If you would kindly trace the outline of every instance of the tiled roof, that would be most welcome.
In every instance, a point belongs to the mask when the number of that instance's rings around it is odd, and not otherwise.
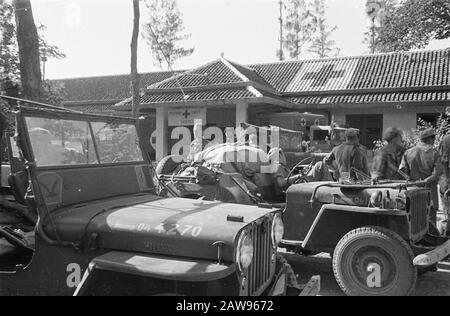
[[[302,66],[302,62],[278,62],[280,63],[275,63],[255,65],[250,65],[250,67],[254,69],[270,84],[276,89],[281,92],[285,90],[287,86],[291,83]]]
[[[217,60],[193,70],[187,71],[167,80],[155,84],[150,88],[166,89],[183,87],[181,88],[198,87],[216,85],[242,82],[242,79],[234,72],[221,60]]]
[[[249,67],[237,64],[237,63],[232,62],[228,61],[233,67],[250,81],[257,83],[261,85],[273,88],[260,74],[253,69]]]
[[[450,49],[445,50],[410,52],[371,55],[352,57],[344,57],[314,60],[251,65],[254,69],[274,87],[282,93],[319,93],[325,91],[332,91],[345,92],[351,90],[400,89],[446,86],[450,86]]]
[[[65,87],[66,95],[66,101],[74,101],[78,102],[83,101],[102,101],[111,100],[115,102],[122,100],[130,96],[130,75],[118,75],[116,76],[108,76],[68,79],[54,80],[55,82],[60,83]],[[164,80],[173,76],[173,72],[152,72],[141,74],[141,87],[146,87],[160,81]]]
[[[203,88],[207,88],[212,86],[243,83],[252,84],[257,84],[264,90],[270,91],[272,93],[277,94],[278,92],[264,79],[253,69],[229,61],[221,58],[198,68],[182,73],[174,77],[155,84],[148,88],[155,89],[160,89]]]
[[[141,98],[141,104],[164,104],[180,102],[187,104],[191,102],[204,101],[217,101],[228,100],[251,99],[266,97],[277,99],[286,104],[290,101],[282,99],[278,92],[265,81],[256,71],[245,66],[240,65],[221,58],[217,60],[193,70],[188,71],[148,87],[147,92]],[[130,110],[131,106],[131,99],[129,98],[115,105],[117,109]]]
[[[163,103],[206,100],[220,100],[224,98],[244,98],[255,97],[255,93],[265,96],[303,104],[360,103],[415,101],[448,101],[450,86],[450,49],[444,50],[407,52],[298,61],[279,62],[244,66],[224,59],[220,59],[195,69],[185,72],[178,72],[174,78],[170,72],[161,72],[142,74],[142,87],[149,87],[148,95],[143,98],[143,103]],[[66,87],[69,101],[113,101],[123,100],[130,96],[130,84],[128,75],[62,80]],[[83,102],[89,111],[111,111],[111,107],[105,104],[99,105],[94,102]],[[128,104],[126,99],[122,104]],[[185,91],[181,92],[180,85]],[[190,95],[187,99],[183,95]]]
[[[397,103],[406,102],[425,102],[442,101],[442,102],[450,100],[450,90],[446,91],[432,91],[410,92],[379,93],[362,93],[342,94],[320,95],[318,94],[293,97],[292,96],[291,101],[297,104],[308,105],[325,105],[338,104],[342,105],[347,104],[362,104],[385,103],[389,103],[393,102]]]
[[[142,103],[154,103],[177,102],[181,101],[216,100],[236,99],[243,98],[253,98],[256,96],[245,88],[239,88],[237,89],[226,89],[206,91],[193,92],[188,94],[185,98],[181,92],[177,93],[157,94],[151,94],[145,95],[142,99]]]
[[[246,88],[235,88],[233,89],[227,89],[213,90],[193,92],[189,92],[186,96],[181,92],[159,93],[160,94],[154,93],[144,95],[141,99],[141,104],[152,104],[169,103],[182,102],[186,104],[197,101],[216,101],[240,99],[250,99],[258,97]],[[131,106],[131,100],[129,99],[116,105],[115,109],[126,110],[130,110]]]

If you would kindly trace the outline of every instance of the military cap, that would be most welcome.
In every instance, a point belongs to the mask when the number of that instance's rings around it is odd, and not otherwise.
[[[423,140],[431,137],[436,136],[436,132],[435,132],[434,128],[428,128],[426,129],[420,133],[420,139]]]
[[[390,127],[386,129],[383,135],[383,140],[389,142],[398,137],[402,137],[402,131],[399,129],[394,127]]]
[[[347,130],[345,134],[346,138],[354,138],[359,137],[359,130],[351,128]]]

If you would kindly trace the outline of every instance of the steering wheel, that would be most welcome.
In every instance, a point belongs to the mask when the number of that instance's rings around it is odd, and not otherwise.
[[[310,161],[307,168],[303,168],[301,172],[302,175],[305,176],[309,173],[312,168],[314,164],[314,159],[311,157],[309,157],[304,159],[298,163],[292,168],[287,177],[287,183],[289,183],[289,181],[296,170],[301,166],[305,164],[306,164],[306,162]],[[295,182],[298,183],[299,183],[301,179],[299,179]]]

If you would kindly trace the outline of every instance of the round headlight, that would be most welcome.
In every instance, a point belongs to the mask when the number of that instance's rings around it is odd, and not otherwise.
[[[284,235],[284,224],[281,215],[279,213],[274,216],[273,220],[271,233],[272,239],[273,244],[275,248],[278,247],[278,246],[282,239]]]
[[[240,236],[237,244],[236,255],[236,261],[241,271],[247,269],[250,265],[252,262],[254,254],[254,251],[253,240],[250,234],[246,231],[243,231]]]

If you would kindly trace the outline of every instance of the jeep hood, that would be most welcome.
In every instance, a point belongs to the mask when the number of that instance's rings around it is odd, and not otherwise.
[[[223,242],[222,260],[233,262],[235,242],[238,234],[244,227],[257,220],[272,213],[273,211],[252,206],[229,204],[196,200],[175,198],[166,199],[151,195],[144,196],[118,199],[93,203],[86,205],[64,209],[54,212],[52,216],[53,222],[56,227],[60,238],[65,241],[84,241],[86,246],[93,248],[157,254],[216,260],[218,256],[218,247],[216,242]],[[54,239],[55,232],[50,221],[46,220],[44,226],[45,231]]]

